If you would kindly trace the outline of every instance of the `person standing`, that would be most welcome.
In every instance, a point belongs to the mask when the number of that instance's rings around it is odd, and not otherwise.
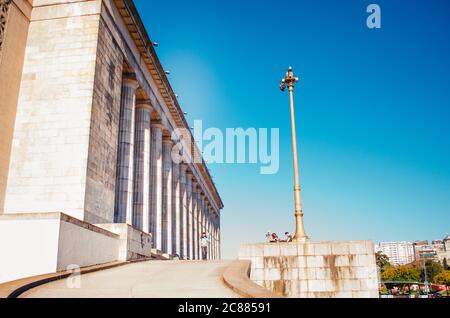
[[[210,240],[210,238],[205,234],[207,233],[203,232],[201,237],[200,240],[200,244],[202,252],[202,260],[207,260],[208,251],[208,247]]]

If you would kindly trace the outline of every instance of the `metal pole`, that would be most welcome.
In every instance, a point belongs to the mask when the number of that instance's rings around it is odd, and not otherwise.
[[[309,239],[305,232],[303,220],[303,213],[301,199],[301,192],[299,175],[297,147],[296,132],[295,113],[293,92],[295,83],[298,83],[298,78],[294,77],[293,72],[290,66],[285,78],[281,82],[280,88],[283,92],[287,86],[289,90],[290,102],[291,123],[292,129],[292,149],[293,153],[294,173],[294,188],[295,210],[296,227],[295,234],[293,238],[293,242],[304,242]]]

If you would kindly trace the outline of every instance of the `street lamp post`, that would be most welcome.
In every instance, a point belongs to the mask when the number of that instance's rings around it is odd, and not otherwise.
[[[292,147],[293,151],[294,173],[294,185],[295,207],[296,229],[295,234],[293,240],[295,242],[305,242],[309,239],[305,232],[304,228],[303,217],[303,213],[301,199],[300,183],[299,179],[298,158],[297,152],[296,131],[294,104],[293,92],[295,84],[299,81],[299,78],[294,76],[293,72],[292,67],[289,67],[285,77],[281,80],[280,87],[281,91],[285,91],[286,87],[288,88],[290,97],[291,124],[292,126]]]

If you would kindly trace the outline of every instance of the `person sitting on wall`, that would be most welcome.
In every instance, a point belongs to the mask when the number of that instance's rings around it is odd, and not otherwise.
[[[270,243],[275,243],[279,242],[279,239],[276,233],[272,233],[270,241]]]
[[[285,232],[286,240],[286,242],[293,242],[293,238],[291,234],[289,232]]]
[[[267,231],[266,236],[265,234],[266,242],[271,242],[272,235],[271,231]]]

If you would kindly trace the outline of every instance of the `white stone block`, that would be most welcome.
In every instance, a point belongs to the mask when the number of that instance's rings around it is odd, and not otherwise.
[[[378,288],[378,283],[376,280],[372,279],[361,279],[360,282],[360,289],[363,291],[368,291],[373,290]]]
[[[311,255],[311,256],[315,255],[315,245],[310,243],[307,243],[303,244],[303,251],[302,255],[308,256]]]
[[[265,277],[265,273],[264,269],[252,269],[250,275],[250,279],[253,281],[263,281]]]
[[[356,267],[352,267],[350,266],[348,267],[344,267],[340,269],[341,278],[342,277],[346,279],[355,279],[355,271]]]
[[[265,244],[263,247],[263,255],[266,256],[280,256],[281,254],[280,250],[280,246],[281,245],[273,243],[275,244]]]
[[[367,254],[367,246],[366,241],[355,241],[353,242],[349,242],[349,250],[350,254],[356,255],[359,254]]]
[[[298,256],[297,259],[297,267],[299,268],[303,268],[307,267],[306,258],[305,256]]]
[[[297,255],[305,255],[304,249],[305,243],[298,243],[296,244],[297,248]]]
[[[337,255],[348,255],[349,253],[349,247],[347,242],[341,241],[337,241],[339,242],[332,242],[332,254]]]
[[[335,258],[335,266],[340,267],[346,267],[350,265],[349,258],[349,256],[347,255],[337,255]]]
[[[322,256],[307,256],[306,259],[308,269],[310,267],[316,268],[314,267],[323,267],[324,265],[324,257]]]
[[[306,273],[306,279],[310,280],[314,280],[317,279],[316,272],[316,268],[306,268],[306,272],[302,272],[305,273]]]
[[[279,244],[280,254],[282,256],[297,256],[298,254],[298,249],[296,245],[294,244]]]
[[[265,269],[264,272],[265,277],[264,275],[265,280],[273,281],[277,281],[281,279],[281,273],[279,269],[275,268],[270,268],[272,269]]]
[[[264,258],[262,257],[253,257],[251,258],[252,266],[253,268],[262,269],[264,268]]]
[[[299,292],[304,293],[302,292],[307,292],[308,290],[308,280],[298,280],[298,284]]]
[[[314,255],[331,255],[332,253],[330,244],[326,243],[317,243],[315,244],[314,245]]]
[[[371,270],[367,267],[355,267],[354,269],[353,267],[354,276],[355,278],[360,279],[368,279],[369,277],[369,270]]]
[[[328,280],[332,279],[331,271],[330,268],[326,268],[324,267],[322,268],[317,268],[315,269],[316,277],[317,279],[321,279]]]
[[[367,255],[354,255],[352,258],[350,266],[362,266],[364,267],[369,266],[370,262],[370,257]]]
[[[360,285],[359,280],[355,279],[345,279],[347,280],[342,280],[338,281],[338,289],[345,291],[359,291],[360,289]]]
[[[281,265],[280,258],[276,257],[264,257],[264,268],[281,268]]]
[[[306,268],[299,268],[298,271],[298,279],[301,280],[307,280],[308,278],[308,269]]]
[[[323,292],[332,291],[335,289],[334,288],[329,281],[325,280],[318,280],[310,279],[312,280],[308,280],[308,291],[311,292]]]
[[[374,255],[375,253],[375,245],[373,241],[366,241],[366,253],[370,255]]]
[[[283,280],[296,281],[298,280],[299,276],[299,270],[296,268],[289,268],[289,269],[282,271],[282,275],[281,275]]]

